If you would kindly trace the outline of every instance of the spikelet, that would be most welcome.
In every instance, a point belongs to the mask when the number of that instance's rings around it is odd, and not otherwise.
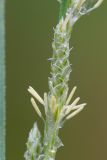
[[[55,156],[58,148],[64,145],[62,143],[58,136],[59,130],[64,122],[72,118],[82,111],[86,104],[87,103],[78,104],[77,106],[77,104],[80,99],[78,96],[71,104],[71,101],[76,89],[76,87],[74,87],[68,97],[67,98],[68,92],[68,83],[70,75],[71,70],[72,72],[71,65],[69,59],[71,48],[70,50],[69,44],[72,28],[75,23],[81,16],[86,14],[90,12],[99,6],[103,1],[103,0],[69,0],[57,0],[60,4],[62,10],[59,16],[59,21],[55,29],[54,30],[54,39],[52,45],[53,51],[53,55],[51,59],[50,57],[51,65],[51,73],[48,81],[49,85],[49,93],[44,93],[44,100],[40,97],[38,93],[31,87],[30,86],[28,90],[32,96],[36,99],[44,106],[45,112],[45,121],[43,118],[42,114],[33,98],[31,98],[31,102],[37,113],[44,121],[44,126],[45,124],[43,138],[41,138],[41,135],[37,126],[35,123],[33,128],[30,132],[27,144],[27,150],[24,156],[26,160],[55,160]]]
[[[65,103],[68,91],[68,83],[71,70],[71,66],[69,60],[70,51],[69,44],[70,35],[66,30],[62,32],[62,26],[64,22],[63,19],[62,19],[58,25],[56,27],[54,36],[54,40],[52,45],[53,51],[53,57],[51,59],[51,77],[49,79],[49,85],[50,95],[54,95],[58,102],[59,103],[61,103],[63,105]]]

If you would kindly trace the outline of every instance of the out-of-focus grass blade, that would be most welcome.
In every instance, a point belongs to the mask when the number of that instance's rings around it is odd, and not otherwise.
[[[4,17],[5,19],[4,13],[5,5],[4,7],[5,3],[5,0],[0,0],[0,160],[5,160],[5,21]]]

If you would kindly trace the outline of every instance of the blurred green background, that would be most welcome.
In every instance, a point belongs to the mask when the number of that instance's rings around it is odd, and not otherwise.
[[[51,43],[53,38],[53,26],[56,26],[58,14],[58,4],[56,0],[7,0],[6,5],[6,46],[7,50],[6,54],[7,84],[7,160],[24,160],[23,155],[26,148],[25,144],[27,140],[28,133],[34,122],[37,120],[42,130],[42,122],[39,120],[30,103],[30,96],[27,91],[28,86],[31,85],[43,96],[43,92],[48,90],[48,83],[47,83],[50,70],[50,63],[47,59],[52,55]],[[61,148],[57,154],[57,160],[107,160],[107,104],[106,100],[107,96],[107,1],[105,0],[101,7],[89,15],[82,17],[76,24],[73,31],[70,45],[74,47],[70,59],[73,70],[69,83],[70,88],[77,84],[78,88],[75,96],[81,96],[81,102],[87,102],[87,107],[79,115],[68,122],[61,131],[61,136],[65,147]]]

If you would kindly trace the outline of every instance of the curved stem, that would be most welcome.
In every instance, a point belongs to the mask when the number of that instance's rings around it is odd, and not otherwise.
[[[69,7],[69,5],[71,1],[72,0],[62,0],[60,4],[59,15],[59,20],[63,17],[65,16],[66,12]]]

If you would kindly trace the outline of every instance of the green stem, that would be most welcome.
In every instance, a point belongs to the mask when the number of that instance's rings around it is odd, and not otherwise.
[[[60,2],[59,16],[59,20],[62,18],[60,17],[64,17],[68,8],[69,8],[70,3],[71,5],[71,0],[62,0],[61,4]]]
[[[5,160],[5,37],[4,32],[5,34],[4,23],[4,6],[5,2],[4,0],[0,0],[0,160]]]
[[[49,121],[47,121],[45,126],[44,141],[44,157],[45,155],[44,160],[49,160],[51,158],[53,160],[55,159],[57,149],[57,145],[56,144],[58,135],[59,129],[57,129],[57,123],[55,123],[52,125],[53,124],[49,122]]]

